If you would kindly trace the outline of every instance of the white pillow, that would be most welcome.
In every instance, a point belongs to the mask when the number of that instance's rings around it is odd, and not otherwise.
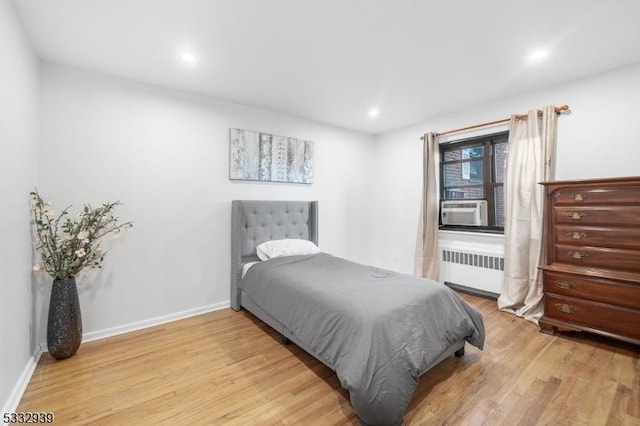
[[[256,249],[258,258],[262,261],[284,256],[305,255],[315,254],[320,252],[319,248],[311,241],[299,239],[282,239],[267,241],[258,245]]]

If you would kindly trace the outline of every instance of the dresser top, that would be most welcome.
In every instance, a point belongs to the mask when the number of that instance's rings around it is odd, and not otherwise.
[[[621,177],[612,177],[602,178],[567,180],[563,180],[540,182],[541,185],[568,185],[579,184],[583,185],[587,184],[604,184],[625,183],[629,183],[640,182],[640,176],[625,176]]]

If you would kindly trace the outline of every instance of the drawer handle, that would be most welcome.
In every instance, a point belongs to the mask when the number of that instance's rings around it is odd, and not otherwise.
[[[587,199],[588,197],[587,195],[581,194],[577,193],[579,194],[574,194],[569,197],[571,200],[576,201],[583,201]]]
[[[564,313],[571,314],[575,313],[576,309],[575,307],[567,304],[558,303],[555,305],[558,310]]]
[[[574,240],[578,240],[585,239],[587,236],[588,235],[582,232],[572,232],[570,231],[565,233],[566,236]]]
[[[575,287],[575,285],[571,282],[559,280],[555,280],[555,285],[563,289],[568,290],[569,290]]]
[[[580,220],[586,216],[586,213],[580,212],[572,212],[566,214],[567,217],[572,220]]]
[[[570,258],[574,259],[581,260],[587,257],[587,254],[582,252],[576,251],[571,251],[567,252],[567,254]]]

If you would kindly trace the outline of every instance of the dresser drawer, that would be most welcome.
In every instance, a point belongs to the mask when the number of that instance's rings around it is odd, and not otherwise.
[[[608,204],[623,203],[631,203],[640,204],[640,187],[621,187],[617,188],[613,187],[588,188],[576,186],[576,187],[558,190],[553,194],[552,201],[554,205]]]
[[[544,315],[547,317],[591,328],[625,336],[635,339],[640,339],[640,310],[630,309],[622,307],[552,294],[545,294],[545,298],[544,307],[545,311]]]
[[[553,293],[566,296],[617,305],[640,310],[640,286],[637,285],[625,284],[603,279],[596,279],[573,275],[546,271],[543,271],[543,284],[545,293]]]
[[[551,263],[555,262],[579,266],[628,271],[640,271],[640,250],[599,248],[600,247],[563,245],[559,244],[554,247],[554,252],[552,255]]]
[[[554,207],[552,213],[553,224],[570,224],[582,226],[596,225],[607,226],[640,226],[640,205],[632,206],[586,206],[564,207]]]
[[[616,248],[627,248],[640,250],[640,227],[614,228],[616,227],[595,227],[572,225],[557,225],[554,230],[555,244],[572,244]]]

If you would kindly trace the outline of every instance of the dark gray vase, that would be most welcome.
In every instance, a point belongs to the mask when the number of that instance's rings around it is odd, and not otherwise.
[[[76,282],[74,276],[66,279],[54,279],[51,294],[48,317],[47,330],[47,342],[49,354],[56,359],[64,359],[73,356],[79,348],[82,338],[82,325],[81,314]]]

